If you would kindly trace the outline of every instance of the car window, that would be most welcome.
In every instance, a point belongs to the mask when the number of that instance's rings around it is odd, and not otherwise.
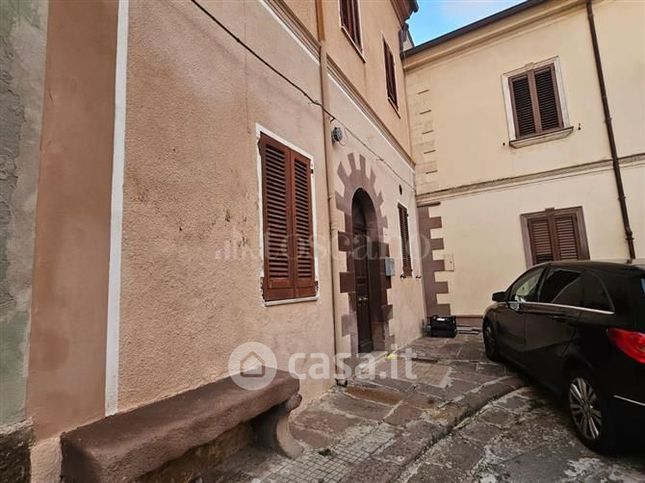
[[[537,289],[538,285],[543,269],[541,268],[526,273],[515,282],[511,288],[509,300],[517,302],[523,302],[536,301]]]
[[[613,311],[613,304],[601,280],[593,274],[587,273],[585,276],[585,282],[584,307],[592,309],[608,311]]]
[[[563,269],[554,269],[549,272],[546,277],[541,289],[539,299],[540,302],[562,305],[577,306],[582,306],[583,300],[583,286],[581,273],[576,271]]]

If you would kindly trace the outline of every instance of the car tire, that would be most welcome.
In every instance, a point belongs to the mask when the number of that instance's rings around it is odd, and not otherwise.
[[[489,320],[485,320],[483,326],[483,336],[485,351],[486,355],[488,359],[495,362],[499,362],[501,359],[499,352],[497,341],[497,335],[495,329],[493,325]]]
[[[568,379],[566,394],[566,404],[572,423],[579,438],[584,445],[593,450],[600,453],[608,453],[615,449],[617,440],[615,418],[611,411],[610,404],[602,389],[588,371],[578,369],[571,372]]]

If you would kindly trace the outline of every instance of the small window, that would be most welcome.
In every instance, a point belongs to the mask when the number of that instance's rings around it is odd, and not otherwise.
[[[412,275],[412,269],[410,249],[409,229],[408,222],[408,213],[406,208],[402,205],[398,205],[400,227],[403,273],[406,277]]]
[[[396,108],[398,108],[398,104],[396,84],[395,65],[395,61],[392,52],[384,39],[383,43],[384,47],[384,59],[386,79],[386,90],[388,98]]]
[[[558,269],[554,269],[549,272],[541,288],[539,300],[540,302],[579,307],[582,306],[583,294],[583,284],[580,272],[570,270]]]
[[[596,276],[590,273],[585,274],[584,299],[584,307],[591,309],[613,312],[613,305],[609,296],[601,280]]]
[[[563,118],[554,65],[550,64],[509,78],[509,84],[515,129],[517,139],[549,132],[564,128]]]
[[[537,300],[537,289],[540,278],[543,272],[543,268],[539,268],[530,271],[520,277],[511,287],[509,300],[515,302],[533,302]]]
[[[259,144],[262,163],[263,201],[264,269],[263,288],[264,298],[268,301],[307,297],[316,295],[316,286],[314,265],[311,190],[311,164],[309,159],[262,133]]]
[[[565,260],[588,259],[589,256],[582,212],[582,208],[562,209],[558,210],[552,209],[542,212],[522,215],[524,240],[530,265],[557,260]]]
[[[341,24],[344,29],[356,47],[360,50],[362,45],[361,43],[360,20],[359,15],[358,0],[340,0],[340,8]]]

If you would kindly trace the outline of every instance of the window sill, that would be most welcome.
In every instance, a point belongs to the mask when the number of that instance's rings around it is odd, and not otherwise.
[[[362,48],[354,42],[354,41],[345,27],[341,25],[341,30],[358,55],[364,64],[366,62]]]
[[[290,299],[278,300],[268,301],[264,301],[264,306],[266,307],[291,304],[308,302],[317,301],[319,298],[318,294],[314,296]]]
[[[509,145],[514,148],[519,148],[532,145],[550,141],[554,140],[561,139],[569,135],[573,132],[573,126],[568,127],[554,131],[549,132],[513,140],[509,141]]]

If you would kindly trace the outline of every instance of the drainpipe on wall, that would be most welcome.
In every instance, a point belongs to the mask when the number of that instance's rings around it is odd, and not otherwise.
[[[333,329],[334,337],[334,357],[338,355],[342,340],[341,318],[339,297],[340,293],[338,277],[340,272],[338,265],[338,228],[335,201],[335,177],[331,136],[331,116],[329,116],[329,90],[328,63],[322,5],[322,0],[316,0],[317,33],[320,46],[319,55],[321,90],[322,115],[324,143],[324,160],[325,166],[329,224],[332,297]],[[343,386],[346,382],[343,375],[338,375],[335,381]]]
[[[628,245],[629,257],[632,259],[636,258],[633,234],[630,225],[620,167],[609,106],[600,53],[593,12],[592,0],[586,0],[586,4],[587,14],[593,48],[598,81],[600,89],[608,140],[610,147],[613,168],[624,229],[625,237]]]

